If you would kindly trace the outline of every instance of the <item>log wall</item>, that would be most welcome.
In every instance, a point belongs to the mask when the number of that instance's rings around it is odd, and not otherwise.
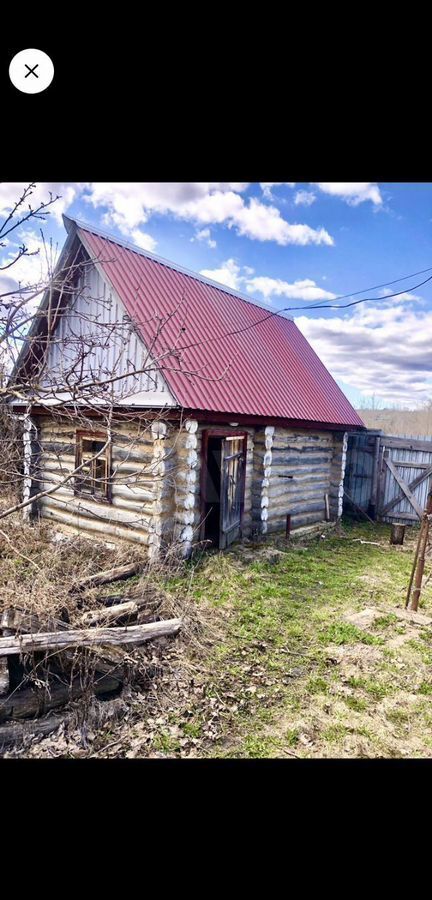
[[[112,503],[75,495],[72,480],[38,502],[39,514],[76,531],[99,535],[109,540],[120,538],[140,543],[148,547],[150,556],[157,556],[162,547],[174,542],[180,545],[182,554],[187,556],[193,543],[199,539],[201,521],[200,506],[200,476],[202,437],[205,426],[190,417],[179,425],[160,420],[149,422],[144,417],[127,423],[115,424],[112,436]],[[247,449],[245,495],[242,535],[246,537],[252,533],[265,534],[285,530],[287,514],[291,515],[291,529],[323,521],[325,517],[325,494],[329,497],[330,516],[333,520],[342,514],[343,478],[346,455],[346,437],[341,433],[279,428],[270,425],[263,428],[247,428]],[[60,481],[75,468],[75,425],[69,418],[37,417],[40,479],[35,489],[44,491]]]
[[[171,463],[172,451],[168,441],[165,449],[168,427],[164,422],[148,423],[143,419],[132,423],[121,423],[114,426],[112,434],[112,456],[111,503],[88,496],[79,496],[74,493],[73,479],[61,485],[56,492],[39,500],[36,511],[42,516],[69,527],[74,531],[97,534],[108,539],[119,538],[145,544],[153,554],[160,548],[163,516],[171,513],[172,501],[166,482],[166,474]],[[76,427],[70,419],[46,416],[37,418],[39,451],[37,465],[39,473],[37,490],[47,490],[75,469],[75,445]],[[93,430],[98,431],[97,421]]]
[[[316,523],[325,520],[325,494],[329,495],[331,519],[341,514],[339,499],[341,487],[343,456],[343,436],[336,433],[295,429],[275,428],[272,436],[268,427],[260,437],[260,450],[255,459],[256,478],[254,499],[255,505],[255,520],[259,522],[261,508],[261,533],[281,531],[286,529],[286,517],[290,513],[292,529]],[[260,474],[261,482],[257,481]]]

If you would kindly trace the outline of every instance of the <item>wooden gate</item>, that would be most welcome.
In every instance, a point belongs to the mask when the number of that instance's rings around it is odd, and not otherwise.
[[[345,501],[348,509],[351,501],[374,518],[388,522],[399,521],[410,525],[418,522],[424,509],[428,492],[432,483],[432,437],[391,436],[375,431],[349,434],[347,458],[344,486],[346,492]]]
[[[396,520],[410,524],[420,519],[425,507],[427,495],[431,485],[432,467],[432,440],[407,437],[383,436],[380,440],[380,448],[378,466],[378,502],[377,515],[381,520],[390,522]]]

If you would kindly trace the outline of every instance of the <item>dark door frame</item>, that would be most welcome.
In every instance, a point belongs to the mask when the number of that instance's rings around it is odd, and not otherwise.
[[[201,522],[199,538],[202,542],[205,538],[205,516],[206,494],[206,485],[208,469],[208,443],[210,438],[218,438],[235,437],[239,439],[243,439],[243,448],[245,463],[245,469],[240,517],[240,528],[242,523],[244,511],[244,503],[246,472],[247,442],[248,432],[239,430],[236,428],[211,428],[203,430],[202,435],[201,461],[200,478],[200,518]]]

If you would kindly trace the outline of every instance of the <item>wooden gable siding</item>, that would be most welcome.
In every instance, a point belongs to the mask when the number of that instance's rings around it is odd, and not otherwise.
[[[48,350],[45,368],[45,383],[62,382],[64,374],[78,358],[80,346],[88,351],[80,378],[84,381],[91,378],[102,379],[131,373],[114,384],[116,398],[130,405],[161,406],[174,406],[175,401],[163,377],[156,367],[151,368],[151,360],[142,341],[131,324],[122,301],[117,297],[95,266],[88,264],[79,276],[75,292],[68,306],[59,317],[52,341]],[[139,372],[146,366],[148,371],[135,375],[135,371]]]

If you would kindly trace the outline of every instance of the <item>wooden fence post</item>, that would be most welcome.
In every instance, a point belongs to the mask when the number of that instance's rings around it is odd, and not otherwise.
[[[380,456],[380,436],[376,436],[375,441],[373,464],[372,485],[370,503],[368,512],[373,519],[376,519],[378,508],[378,480]]]
[[[426,507],[422,517],[420,532],[413,565],[410,582],[408,590],[406,606],[410,609],[416,611],[418,608],[424,571],[426,550],[428,541],[430,517],[432,513],[432,490],[428,494]],[[414,579],[414,588],[410,603],[411,588]]]
[[[384,454],[389,452],[385,447],[384,443],[380,444],[379,451],[377,471],[377,490],[376,513],[376,518],[380,517],[382,508],[384,504],[386,475],[386,466],[384,460]]]

